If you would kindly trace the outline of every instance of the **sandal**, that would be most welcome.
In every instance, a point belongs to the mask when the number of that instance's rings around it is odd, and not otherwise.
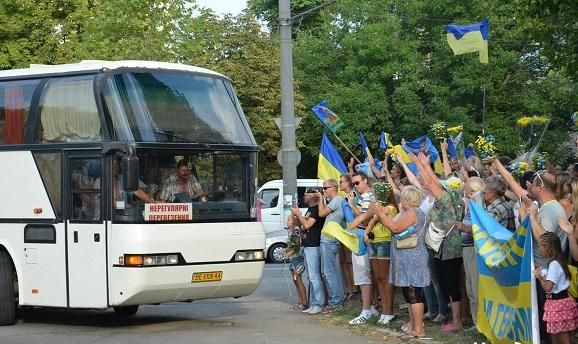
[[[441,331],[445,333],[450,333],[458,331],[462,329],[461,327],[459,328],[455,327],[452,322],[445,324],[441,326]]]

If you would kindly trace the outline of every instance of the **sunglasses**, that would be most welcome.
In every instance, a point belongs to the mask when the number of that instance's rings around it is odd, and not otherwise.
[[[358,186],[360,185],[361,181],[355,181],[354,180],[353,185]]]
[[[336,186],[323,186],[323,190],[326,190],[330,188],[334,187]]]
[[[538,181],[539,179],[540,185],[544,185],[544,182],[541,176],[541,174],[545,173],[547,171],[545,170],[541,170],[536,172],[532,181],[532,184],[536,179],[537,177]]]

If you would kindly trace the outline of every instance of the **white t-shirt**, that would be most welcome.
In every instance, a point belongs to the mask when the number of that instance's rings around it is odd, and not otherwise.
[[[545,279],[550,282],[555,283],[550,293],[556,294],[568,289],[570,284],[569,279],[565,275],[564,271],[558,261],[552,260],[548,266],[547,274]]]

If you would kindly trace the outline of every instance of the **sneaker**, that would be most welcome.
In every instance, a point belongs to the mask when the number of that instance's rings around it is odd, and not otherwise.
[[[313,306],[304,311],[302,312],[309,314],[316,314],[324,312],[322,307],[314,306]]]
[[[370,317],[376,316],[379,315],[379,311],[377,311],[377,309],[373,306],[371,306],[370,311]]]
[[[433,320],[436,316],[437,315],[427,312],[423,315],[424,322],[426,320]]]
[[[442,323],[446,321],[446,316],[439,314],[431,321],[438,323]]]
[[[387,326],[385,325],[389,325],[391,321],[395,318],[395,315],[390,315],[382,314],[380,318],[377,322],[377,324]]]
[[[372,316],[368,314],[364,314],[363,311],[360,315],[353,319],[349,321],[349,324],[352,325],[361,325],[367,323],[367,322],[370,318]]]

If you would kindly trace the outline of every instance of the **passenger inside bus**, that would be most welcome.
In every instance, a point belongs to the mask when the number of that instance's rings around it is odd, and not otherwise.
[[[191,201],[197,201],[206,202],[207,198],[196,176],[191,172],[191,168],[189,166],[189,162],[182,158],[177,164],[176,172],[168,177],[164,182],[158,198],[163,202],[173,202],[178,201],[175,196],[175,194],[182,193],[187,193],[190,197]]]
[[[100,206],[101,170],[100,165],[100,161],[96,159],[78,159],[73,162],[71,175],[73,202],[73,218],[80,220],[99,220],[101,215]]]
[[[130,199],[130,195],[124,190],[122,180],[121,167],[120,158],[118,157],[113,160],[112,164],[113,184],[113,197],[114,205],[115,209],[124,209],[128,207],[132,207],[132,199]],[[153,197],[148,194],[144,191],[147,187],[139,178],[139,188],[135,191],[131,193],[139,199],[146,203],[154,203],[156,202]]]

